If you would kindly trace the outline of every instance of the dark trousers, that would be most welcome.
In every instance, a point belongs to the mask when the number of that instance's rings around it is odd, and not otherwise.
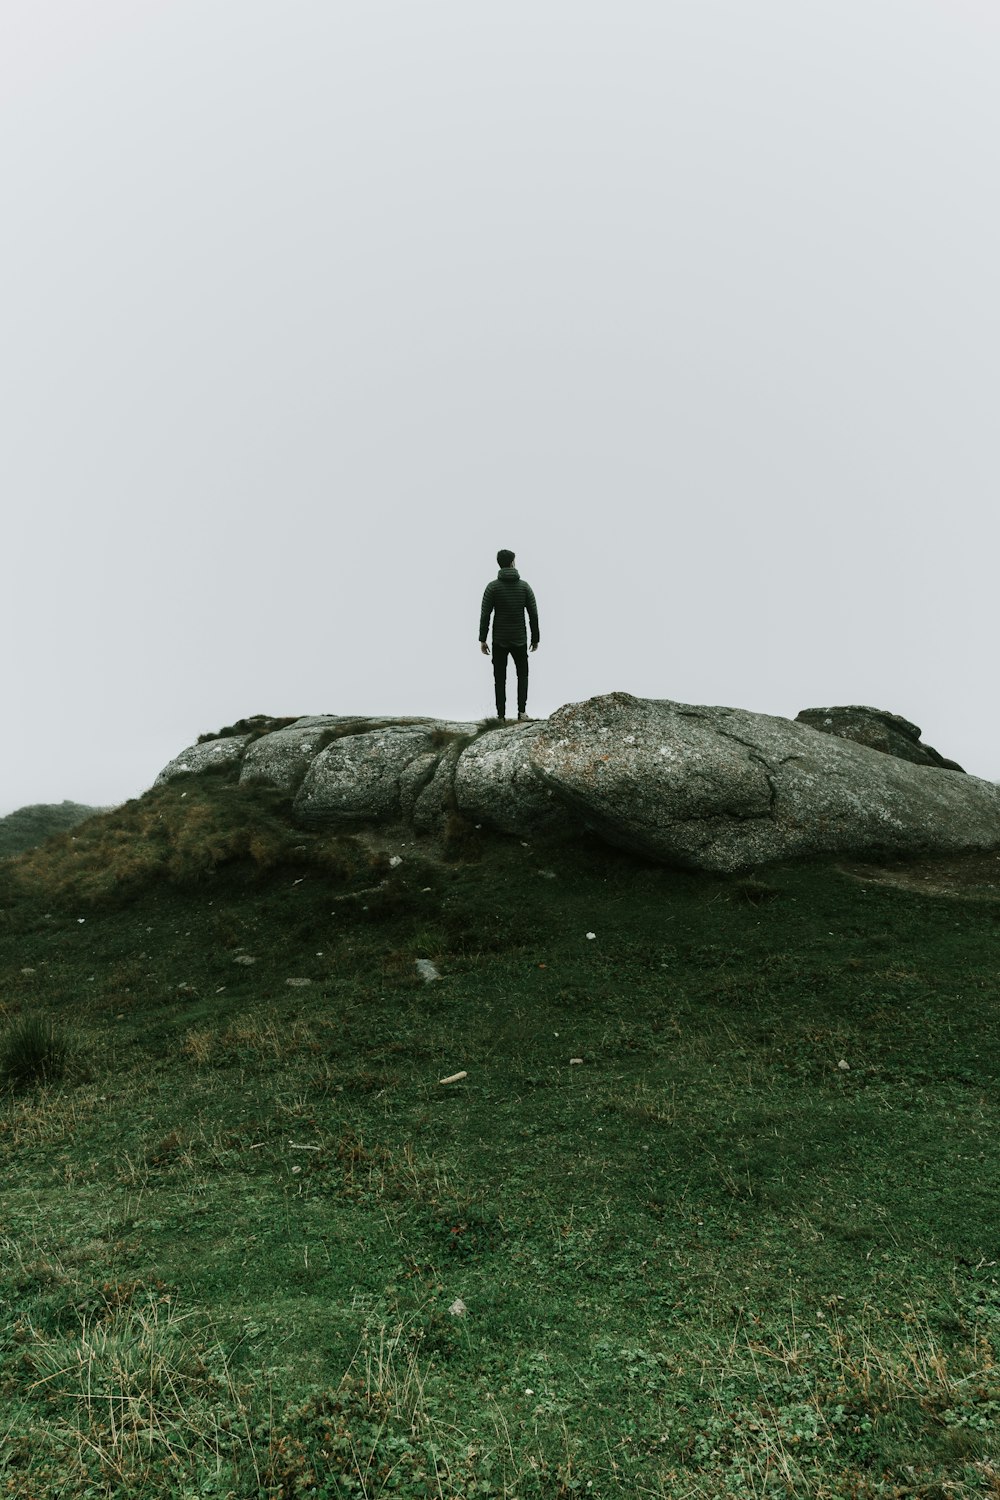
[[[514,660],[517,677],[517,694],[518,712],[523,713],[526,709],[528,685],[528,645],[506,646],[493,644],[492,654],[497,716],[503,718],[506,712],[506,681],[508,655]]]

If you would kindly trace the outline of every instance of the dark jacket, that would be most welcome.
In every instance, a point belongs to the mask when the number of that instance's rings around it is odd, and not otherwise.
[[[491,612],[493,616],[493,646],[522,646],[528,644],[524,615],[527,610],[531,628],[531,643],[534,647],[540,642],[537,607],[532,589],[520,576],[516,568],[501,568],[497,577],[486,586],[482,601],[479,634],[480,643],[486,641]]]

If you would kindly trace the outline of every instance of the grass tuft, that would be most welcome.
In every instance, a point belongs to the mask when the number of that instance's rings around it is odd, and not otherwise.
[[[735,883],[733,888],[736,898],[752,906],[760,906],[777,898],[781,894],[777,887],[753,878],[745,878]]]
[[[212,740],[248,735],[253,740],[297,722],[297,716],[283,717],[274,717],[266,715],[254,715],[240,720],[215,732],[207,732],[199,735],[196,743],[200,744]]]
[[[482,856],[483,845],[479,830],[466,818],[456,810],[451,810],[445,817],[442,831],[441,846],[443,856],[446,860],[454,862],[477,862]]]
[[[0,1078],[12,1089],[24,1089],[56,1082],[66,1077],[74,1052],[73,1045],[63,1030],[47,1017],[32,1015],[15,1021],[0,1039]]]

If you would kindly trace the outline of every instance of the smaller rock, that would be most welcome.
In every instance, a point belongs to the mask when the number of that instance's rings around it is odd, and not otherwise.
[[[456,1298],[448,1309],[448,1313],[455,1317],[465,1316],[467,1310],[466,1303],[460,1298]]]
[[[404,782],[408,805],[415,791],[405,775],[412,762],[420,761],[420,778],[429,775],[437,749],[434,738],[435,728],[433,721],[403,722],[338,738],[313,758],[294,801],[295,816],[307,822],[318,821],[344,824],[398,819],[402,814]]]
[[[415,967],[419,975],[428,983],[439,980],[441,976],[435,965],[430,961],[426,959],[419,959],[415,961]]]
[[[586,936],[587,940],[596,940],[596,935],[593,931],[588,931],[585,936]]]
[[[326,715],[300,718],[292,724],[265,734],[251,742],[247,747],[240,774],[240,783],[268,785],[293,794],[297,791],[312,761],[338,733],[358,721],[340,716]]]
[[[921,741],[921,728],[901,716],[878,708],[862,705],[849,705],[801,710],[794,720],[822,733],[833,735],[911,763],[962,772],[963,768]]]
[[[254,957],[248,954],[237,954],[234,958],[234,962],[241,965],[252,965],[257,961]]]
[[[845,1072],[850,1070],[850,1064],[845,1059],[841,1059],[838,1063],[838,1069]]]
[[[166,766],[157,777],[154,785],[161,785],[175,777],[186,774],[197,774],[211,767],[232,766],[234,770],[241,763],[251,736],[245,734],[208,740],[190,747]]]
[[[311,978],[305,977],[286,978],[286,985],[290,987],[305,987],[311,985],[312,981]]]

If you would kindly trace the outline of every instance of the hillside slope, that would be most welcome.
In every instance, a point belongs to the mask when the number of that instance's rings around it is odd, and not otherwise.
[[[688,875],[641,863],[596,843],[493,839],[456,826],[446,857],[407,834],[339,838],[295,829],[283,800],[206,775],[167,785],[0,869],[3,1246],[0,1280],[10,1331],[0,1346],[0,1488],[38,1500],[379,1496],[845,1496],[995,1495],[1000,1463],[1000,1302],[995,1205],[1000,1200],[997,903],[988,886],[948,898],[855,878],[827,865],[776,868],[765,881]]]
[[[35,847],[53,834],[67,831],[101,810],[65,800],[56,804],[33,804],[22,807],[0,819],[0,857]]]

